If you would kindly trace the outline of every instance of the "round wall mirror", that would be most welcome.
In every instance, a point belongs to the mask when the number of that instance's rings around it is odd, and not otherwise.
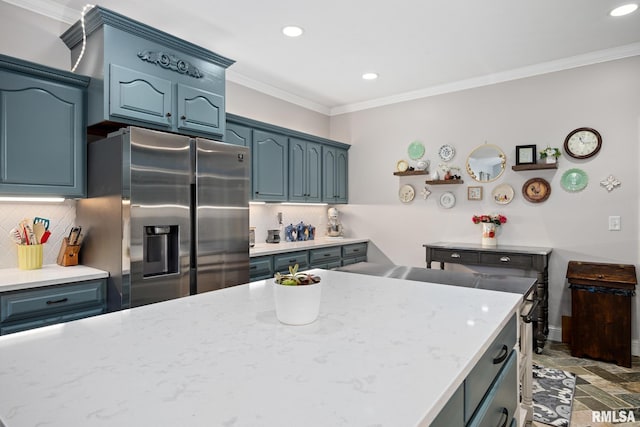
[[[467,173],[475,180],[481,182],[489,182],[494,181],[502,175],[505,169],[506,158],[504,153],[498,146],[491,144],[483,144],[472,151],[467,159]]]

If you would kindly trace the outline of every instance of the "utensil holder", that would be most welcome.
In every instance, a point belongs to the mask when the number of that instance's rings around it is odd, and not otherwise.
[[[42,268],[43,260],[43,247],[42,243],[37,245],[18,245],[18,268],[22,270],[29,270],[38,269]]]
[[[57,259],[57,264],[61,266],[74,266],[78,264],[78,258],[80,249],[80,245],[70,245],[67,237],[65,237],[62,242],[59,253]]]

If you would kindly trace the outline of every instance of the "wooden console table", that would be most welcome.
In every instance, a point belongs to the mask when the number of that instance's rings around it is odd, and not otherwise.
[[[489,247],[478,244],[441,242],[422,245],[426,250],[426,267],[431,268],[431,262],[439,262],[442,270],[445,263],[452,263],[464,265],[474,265],[498,268],[506,268],[537,272],[536,298],[538,302],[537,311],[533,316],[533,327],[534,349],[538,355],[542,352],[549,332],[548,317],[548,265],[552,248],[503,245]]]

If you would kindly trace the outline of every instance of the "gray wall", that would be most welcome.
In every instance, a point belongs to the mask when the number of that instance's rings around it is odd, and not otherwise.
[[[570,314],[570,295],[565,277],[568,260],[577,260],[639,264],[638,177],[640,125],[640,56],[627,59],[605,63],[332,117],[330,137],[350,142],[349,187],[350,204],[342,208],[344,224],[356,235],[367,235],[397,264],[424,266],[423,243],[441,241],[480,243],[480,226],[472,223],[471,218],[474,214],[498,212],[508,216],[508,221],[498,233],[498,242],[505,244],[552,247],[553,251],[550,268],[550,322],[554,338],[560,339],[561,316]],[[400,203],[397,195],[400,184],[413,184],[418,194],[424,186],[424,177],[397,177],[392,175],[397,159],[408,159],[407,147],[414,140],[423,141],[432,166],[440,163],[436,150],[444,143],[456,147],[456,155],[450,163],[462,167],[463,185],[431,186],[432,193],[425,201],[419,194],[411,204]],[[510,169],[515,162],[515,145],[536,144],[540,150],[548,145],[561,148],[567,132],[582,126],[594,127],[603,135],[603,148],[594,158],[578,161],[564,155],[559,158],[559,170],[515,172]],[[507,155],[507,172],[493,184],[478,184],[465,171],[466,158],[473,148],[486,142],[500,146]],[[545,203],[533,204],[522,198],[521,188],[524,182],[532,177],[542,177],[551,183],[552,193]],[[590,176],[587,188],[577,193],[568,193],[560,185],[561,176],[567,169],[582,168]],[[492,189],[505,182],[515,189],[515,199],[509,205],[499,206],[491,198]],[[452,191],[458,200],[454,208],[448,210],[439,206],[438,199],[444,191]],[[470,184],[483,186],[483,201],[467,201],[467,188]],[[612,174],[623,183],[610,193],[599,182]],[[635,351],[638,355],[638,295],[633,302]],[[608,215],[621,215],[622,231],[608,231]]]

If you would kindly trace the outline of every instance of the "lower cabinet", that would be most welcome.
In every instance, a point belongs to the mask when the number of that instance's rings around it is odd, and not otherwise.
[[[331,269],[350,264],[367,261],[367,242],[363,242],[345,245],[339,245],[307,250],[300,250],[271,255],[254,257],[250,258],[250,281],[256,281],[271,278],[277,272],[284,273],[288,272],[289,267],[298,264],[300,270],[316,268],[325,269]]]
[[[463,383],[449,400],[430,426],[435,427],[478,427],[515,426],[515,418],[518,405],[518,393],[519,385],[517,373],[517,365],[518,355],[514,347],[516,343],[517,329],[517,320],[515,315],[506,325],[476,364]]]
[[[8,334],[38,327],[50,325],[88,317],[106,312],[106,279],[99,279],[38,288],[6,292],[0,294],[0,335]]]

